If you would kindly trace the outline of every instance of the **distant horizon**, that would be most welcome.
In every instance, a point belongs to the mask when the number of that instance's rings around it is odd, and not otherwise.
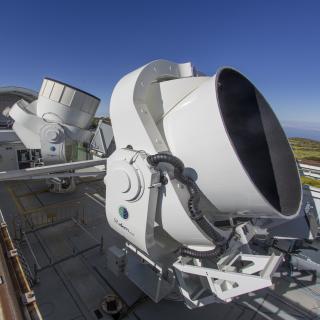
[[[292,120],[291,121],[285,120],[280,120],[280,122],[285,132],[288,137],[295,137],[311,139],[313,140],[320,141],[320,123],[315,122],[311,122]]]
[[[319,141],[320,143],[320,122],[303,121],[295,120],[289,120],[279,119],[280,122],[288,138],[304,138]],[[109,106],[106,106],[107,112],[103,110],[101,105],[100,105],[95,116],[98,117],[109,117]],[[16,87],[17,86],[0,86],[0,90],[2,88]],[[22,87],[25,89],[31,90],[38,94],[36,90],[30,88]]]

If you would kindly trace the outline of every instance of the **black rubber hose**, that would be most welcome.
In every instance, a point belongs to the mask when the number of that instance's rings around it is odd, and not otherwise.
[[[162,162],[171,164],[175,169],[174,173],[176,178],[181,182],[187,186],[190,194],[190,197],[188,201],[188,207],[191,217],[196,220],[202,215],[201,211],[198,207],[200,200],[200,192],[198,187],[194,181],[190,177],[186,177],[183,173],[184,169],[184,165],[182,161],[178,158],[172,155],[163,153],[159,153],[157,154],[148,156],[147,161],[150,165],[155,166]]]
[[[199,251],[195,250],[185,247],[181,247],[180,250],[180,254],[183,256],[187,256],[193,258],[201,259],[208,258],[218,258],[222,255],[224,251],[224,247],[223,246],[219,246],[217,245],[214,249],[206,251]]]
[[[202,217],[202,213],[200,209],[199,210],[200,196],[200,191],[198,187],[194,181],[189,177],[187,177],[181,173],[175,173],[175,177],[181,182],[187,186],[190,196],[188,200],[188,208],[190,215],[192,219],[197,220]]]
[[[174,166],[176,170],[177,170],[182,174],[184,169],[184,165],[182,161],[178,158],[172,155],[163,153],[159,153],[154,155],[149,155],[147,158],[148,163],[153,166],[155,166],[159,164],[161,162],[169,163]]]
[[[224,245],[226,241],[224,237],[219,234],[211,225],[207,220],[207,219],[202,216],[201,218],[197,220],[197,223],[202,230],[213,240],[215,245]]]
[[[208,236],[212,239],[216,246],[213,250],[205,251],[197,251],[183,246],[180,250],[180,254],[183,256],[187,256],[200,259],[205,258],[218,258],[223,253],[225,249],[225,245],[226,241],[210,224],[203,216],[201,210],[199,209],[200,195],[200,190],[195,182],[191,178],[184,175],[183,173],[184,169],[184,165],[182,161],[178,158],[172,155],[163,153],[159,153],[155,155],[151,155],[147,157],[147,161],[150,165],[155,166],[162,162],[171,164],[175,169],[174,173],[177,180],[186,185],[190,194],[190,197],[188,201],[188,209],[191,217]]]
[[[198,225],[213,241],[215,245],[216,245],[214,249],[206,251],[199,251],[195,250],[185,247],[181,247],[180,250],[180,254],[183,256],[189,256],[189,257],[201,259],[206,258],[211,258],[216,259],[220,257],[224,252],[226,248],[227,244],[225,238],[221,236],[218,232],[216,232],[207,220],[202,216],[199,217],[199,218],[195,220]]]

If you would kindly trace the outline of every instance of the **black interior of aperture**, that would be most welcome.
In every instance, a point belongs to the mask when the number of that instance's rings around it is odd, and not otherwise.
[[[294,159],[286,138],[281,127],[268,104],[254,85],[238,72],[230,68],[226,68],[221,70],[217,77],[216,83],[219,106],[225,127],[237,155],[250,178],[260,192],[273,207],[284,215],[290,215],[295,213],[299,206],[300,200],[300,186],[297,186],[297,181],[295,164]],[[299,200],[292,200],[296,196]],[[289,168],[285,168],[287,162]],[[294,193],[290,196],[288,192]]]

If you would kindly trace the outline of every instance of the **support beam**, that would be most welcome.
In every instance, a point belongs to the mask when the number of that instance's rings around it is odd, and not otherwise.
[[[49,173],[65,172],[71,170],[86,168],[101,165],[106,165],[106,159],[100,159],[98,160],[90,160],[75,162],[65,163],[38,167],[16,170],[0,172],[0,181],[11,180],[19,180],[25,177],[34,177],[40,175],[51,174]],[[52,177],[54,176],[49,176]]]

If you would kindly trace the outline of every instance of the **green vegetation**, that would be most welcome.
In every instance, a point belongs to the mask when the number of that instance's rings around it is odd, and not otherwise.
[[[300,138],[290,138],[289,141],[292,147],[295,157],[299,160],[303,162],[309,162],[310,164],[319,165],[320,167],[320,142],[318,141],[308,139]]]
[[[308,185],[318,188],[320,188],[320,180],[319,180],[309,177],[302,176],[301,179],[302,184],[304,185]]]
[[[290,138],[289,141],[296,159],[304,163],[312,165],[320,166],[320,142],[313,140],[301,138]],[[304,185],[309,185],[320,189],[320,180],[315,179],[311,177],[301,176],[301,183]]]

